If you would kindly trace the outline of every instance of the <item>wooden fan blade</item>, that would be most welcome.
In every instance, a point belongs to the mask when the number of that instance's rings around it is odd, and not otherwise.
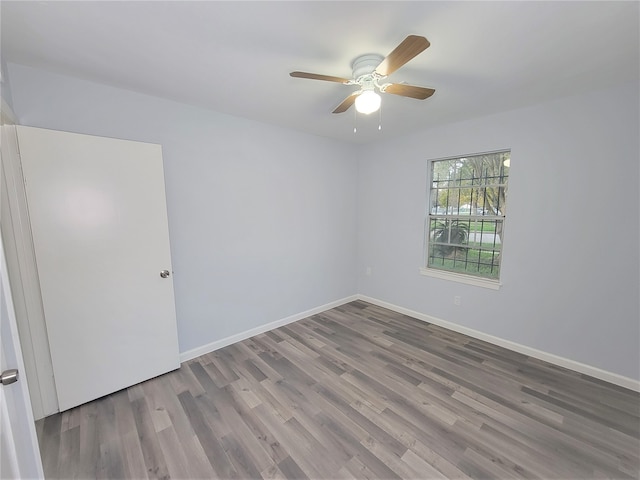
[[[332,113],[336,114],[338,113],[342,113],[346,111],[354,104],[359,92],[355,92],[353,93],[347,97],[345,99]]]
[[[394,72],[431,45],[425,37],[413,35],[410,35],[393,50],[378,66],[375,70],[375,72],[382,76],[387,76]]]
[[[311,79],[327,81],[346,84],[351,81],[349,79],[332,76],[323,75],[310,73],[297,71],[289,73],[291,77]]]
[[[389,84],[384,88],[383,92],[412,98],[417,99],[423,100],[429,97],[435,93],[434,89],[410,85],[402,84]]]

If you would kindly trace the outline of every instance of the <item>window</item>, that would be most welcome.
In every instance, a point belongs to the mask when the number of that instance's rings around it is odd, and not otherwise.
[[[510,161],[510,151],[495,152],[430,161],[430,177],[431,181],[426,229],[426,267],[421,271],[426,274],[497,288],[499,279],[507,201],[507,191]]]

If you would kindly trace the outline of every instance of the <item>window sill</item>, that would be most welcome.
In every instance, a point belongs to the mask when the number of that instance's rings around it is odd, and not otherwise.
[[[500,281],[487,279],[451,272],[421,267],[419,272],[423,275],[446,280],[495,290],[500,289],[501,285]]]

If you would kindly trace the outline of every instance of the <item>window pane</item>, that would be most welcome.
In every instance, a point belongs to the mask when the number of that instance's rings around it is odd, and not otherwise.
[[[500,267],[510,159],[510,151],[441,160],[431,162],[431,183],[427,239],[427,267],[456,272],[498,280]]]

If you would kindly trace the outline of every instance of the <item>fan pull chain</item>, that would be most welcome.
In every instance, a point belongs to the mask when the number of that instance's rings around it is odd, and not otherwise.
[[[379,109],[379,123],[378,130],[381,131],[382,129],[382,104]]]
[[[354,126],[353,133],[356,134],[357,132],[357,111],[358,110],[354,109]]]

